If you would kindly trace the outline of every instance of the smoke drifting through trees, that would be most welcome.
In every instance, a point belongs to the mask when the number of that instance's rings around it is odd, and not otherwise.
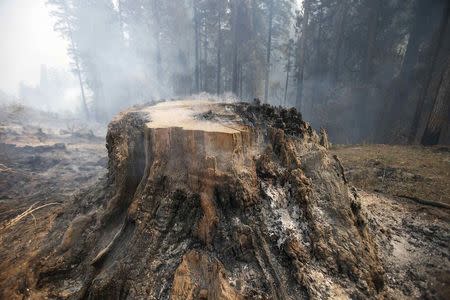
[[[450,38],[448,8],[448,0],[417,0],[405,1],[383,0],[342,1],[322,0],[304,0],[304,14],[298,14],[297,33],[297,106],[315,126],[324,126],[329,130],[331,137],[340,142],[422,143],[426,144],[449,143],[448,124],[448,106],[440,103],[448,103],[450,97],[446,88],[445,74],[450,56]],[[425,130],[428,120],[436,120],[432,134]],[[431,134],[433,138],[424,138]],[[437,98],[438,90],[441,96]]]
[[[299,12],[296,0],[96,0],[48,0],[49,4],[58,20],[57,28],[70,42],[70,53],[82,92],[86,115],[98,119],[107,119],[120,109],[133,103],[166,97],[184,96],[200,92],[219,94],[230,92],[244,99],[258,98],[275,105],[296,106],[315,127],[323,126],[328,129],[333,140],[339,142],[421,142],[425,144],[448,143],[450,27],[447,0],[305,0]]]

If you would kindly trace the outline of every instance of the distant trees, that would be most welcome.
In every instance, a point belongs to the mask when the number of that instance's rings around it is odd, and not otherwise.
[[[90,115],[87,103],[86,95],[82,73],[80,65],[80,59],[75,42],[73,36],[73,29],[74,24],[73,15],[71,9],[68,2],[64,0],[49,0],[48,3],[53,5],[54,9],[53,14],[56,17],[57,21],[55,24],[55,30],[59,31],[63,35],[67,37],[69,42],[69,47],[68,51],[73,61],[74,67],[74,72],[78,80],[80,88],[80,92],[82,103],[82,107],[86,118],[89,119]]]
[[[230,91],[236,95],[245,98],[271,98],[267,95],[274,91],[270,85],[277,81],[280,86],[284,81],[284,66],[282,62],[287,60],[287,53],[284,49],[293,33],[295,1],[291,0],[274,1],[270,0],[193,0],[192,5],[193,51],[192,51],[194,87],[195,92],[221,93]],[[275,76],[271,80],[271,71]]]
[[[260,98],[269,103],[297,107],[314,126],[327,128],[332,139],[339,142],[419,142],[433,144],[448,132],[448,101],[446,85],[448,81],[447,62],[449,55],[448,0],[303,0],[301,7],[296,0],[96,0],[48,0],[58,20],[57,29],[68,39],[75,72],[79,80],[82,101],[85,113],[99,119],[107,119],[120,108],[133,103],[164,97],[204,92],[215,94],[230,92],[244,99]]]
[[[314,125],[327,127],[331,137],[340,142],[380,142],[436,144],[440,140],[444,140],[443,135],[448,135],[448,102],[447,89],[439,83],[445,83],[447,61],[450,57],[448,1],[442,0],[427,1],[423,0],[398,1],[388,0],[304,0],[303,10],[297,16],[296,84],[297,88],[296,105]]]
[[[169,1],[155,0],[122,0],[118,1],[104,0],[93,1],[83,0],[48,0],[57,19],[57,28],[67,39],[71,45],[69,50],[74,64],[74,72],[79,79],[83,106],[87,116],[90,109],[95,119],[106,119],[122,107],[132,103],[156,98],[202,92],[221,94],[230,91],[238,96],[246,98],[258,97],[268,99],[275,89],[281,89],[287,97],[289,93],[281,88],[284,83],[284,63],[288,60],[285,48],[293,33],[295,0],[173,0]]]

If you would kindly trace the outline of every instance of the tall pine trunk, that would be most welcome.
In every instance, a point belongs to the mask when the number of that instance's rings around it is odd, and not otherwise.
[[[369,138],[373,139],[375,135],[369,136],[374,120],[371,120],[371,114],[368,113],[369,102],[371,98],[371,91],[372,85],[374,58],[378,28],[378,18],[380,11],[380,0],[367,0],[368,9],[367,40],[366,49],[361,72],[361,82],[362,86],[358,89],[361,96],[357,98],[357,104],[355,105],[356,111],[355,125],[356,133],[356,138],[358,142],[365,141]]]
[[[238,89],[239,85],[239,73],[238,50],[238,45],[239,39],[238,34],[238,12],[240,0],[233,0],[232,15],[232,69],[232,93],[237,96],[239,91]]]
[[[160,32],[161,34],[161,26],[158,9],[159,5],[158,0],[153,0],[153,13],[156,25],[155,35],[154,40],[155,38],[156,48],[156,53],[155,57],[156,63],[156,69],[157,77],[156,75],[159,85],[158,85],[161,89],[161,85],[163,80],[162,75],[163,77],[162,66],[161,45]]]
[[[124,29],[123,13],[122,10],[122,0],[117,0],[117,8],[118,12],[119,22],[121,33],[121,37],[125,36],[124,35],[125,30]]]
[[[219,10],[218,17],[218,32],[217,51],[217,75],[216,91],[217,95],[220,95],[221,91],[221,71],[222,67],[221,62],[221,57],[222,39],[221,20],[221,13]]]
[[[431,65],[429,66],[425,75],[425,81],[426,83],[423,89],[419,99],[416,107],[414,116],[408,138],[408,143],[413,143],[417,135],[418,130],[420,121],[422,117],[425,103],[428,95],[434,98],[437,93],[433,93],[431,85],[434,71],[437,66],[438,57],[445,38],[448,33],[446,29],[447,29],[449,20],[450,12],[450,5],[449,1],[445,1],[445,4],[440,22],[436,35],[436,39],[431,46]]]
[[[243,94],[242,95],[243,91],[243,67],[241,62],[239,65],[239,98],[243,99],[242,98]]]
[[[420,142],[424,145],[435,145],[439,143],[439,139],[444,128],[449,123],[448,117],[450,97],[450,59],[448,59],[447,67],[441,79],[438,92],[434,101],[433,107],[428,119],[426,126],[425,131]]]
[[[204,50],[203,53],[204,57],[204,61],[203,80],[203,90],[207,92],[209,92],[208,87],[208,41],[208,33],[207,16],[208,15],[204,14],[204,20],[203,18],[204,24],[204,42],[203,46]]]
[[[380,5],[379,0],[368,0],[369,9],[368,18],[367,41],[367,45],[365,54],[364,61],[362,68],[362,82],[365,83],[369,82],[372,76],[373,70],[373,58],[375,51],[376,40],[378,20]]]
[[[337,83],[339,76],[340,67],[341,51],[344,38],[344,30],[345,20],[347,12],[347,5],[346,0],[342,0],[339,4],[337,14],[336,26],[335,41],[335,48],[333,52],[333,56],[331,60],[332,65],[330,75],[330,80],[333,85]]]
[[[83,109],[85,115],[88,120],[90,119],[90,115],[85,94],[85,90],[84,85],[82,78],[81,70],[78,57],[76,52],[75,49],[75,44],[73,38],[72,31],[71,27],[69,23],[67,23],[68,33],[73,53],[73,57],[75,65],[75,70],[79,82],[82,101],[82,105]]]
[[[384,103],[378,117],[377,142],[384,143],[391,141],[398,142],[391,136],[396,130],[396,123],[401,122],[408,122],[405,120],[399,120],[399,116],[406,115],[407,106],[414,102],[417,94],[420,94],[421,88],[415,77],[416,72],[415,68],[419,60],[419,46],[428,38],[425,34],[426,28],[430,30],[427,19],[431,12],[432,8],[429,4],[428,0],[416,0],[414,8],[414,15],[408,30],[409,34],[408,42],[405,54],[402,63],[399,75],[390,83],[383,101]],[[413,142],[410,138],[409,143]]]
[[[200,82],[199,55],[200,39],[199,26],[198,5],[198,1],[194,0],[194,20],[195,50],[195,64],[194,68],[195,68],[194,72],[195,82],[195,93],[199,93],[200,89]]]
[[[270,0],[269,12],[268,33],[268,38],[266,48],[266,60],[265,81],[265,91],[264,102],[268,104],[269,92],[270,69],[271,57],[271,50],[272,36],[273,24],[274,4],[274,0]]]
[[[323,94],[323,87],[322,82],[323,76],[322,72],[323,72],[324,57],[322,55],[323,23],[323,6],[321,6],[318,12],[317,31],[317,37],[315,40],[315,58],[313,74],[313,84],[310,110],[313,111],[316,103],[322,102],[324,98],[322,92]]]
[[[413,70],[416,64],[418,59],[419,49],[420,44],[423,38],[424,33],[426,26],[424,26],[427,16],[430,11],[430,6],[428,0],[417,0],[415,7],[415,20],[411,24],[407,48],[404,56],[400,73],[400,77],[406,78]]]
[[[286,69],[286,77],[284,93],[284,100],[283,105],[286,106],[287,104],[287,96],[289,83],[289,79],[291,67],[291,60],[293,44],[293,40],[289,40],[288,49],[288,54],[287,52],[288,59]]]
[[[304,11],[302,23],[301,28],[302,26],[302,34],[300,38],[299,45],[299,52],[297,60],[297,71],[298,69],[297,78],[297,87],[296,102],[296,106],[300,111],[302,108],[303,93],[304,83],[304,74],[306,58],[306,47],[308,27],[309,17],[309,8],[310,4],[309,0],[304,0]]]

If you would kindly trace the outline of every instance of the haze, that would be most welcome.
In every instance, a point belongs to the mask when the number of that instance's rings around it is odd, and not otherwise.
[[[49,9],[45,4],[45,0],[0,0],[0,36],[2,36],[2,41],[0,47],[0,89],[10,94],[18,96],[18,87],[20,82],[23,81],[27,84],[32,85],[38,85],[40,78],[40,70],[42,64],[51,67],[69,69],[69,59],[67,55],[67,43],[58,33],[53,30],[54,19],[49,16]]]
[[[131,105],[165,99],[190,97],[197,94],[213,95],[222,98],[232,95],[243,102],[258,99],[263,103],[295,108],[316,128],[325,127],[333,141],[341,143],[359,143],[363,142],[439,144],[449,140],[448,105],[450,80],[449,63],[450,43],[449,0],[372,0],[305,0],[301,6],[298,0],[119,0],[38,0],[3,0],[0,7],[0,32],[2,36],[0,59],[0,95],[10,94],[23,104],[51,111],[69,110],[81,118],[107,123],[117,112]]]

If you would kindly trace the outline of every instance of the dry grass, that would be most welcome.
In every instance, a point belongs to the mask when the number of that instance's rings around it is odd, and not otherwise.
[[[331,151],[341,159],[346,171],[346,175],[349,179],[351,183],[358,187],[369,191],[374,190],[393,195],[399,195],[450,204],[450,147],[431,147],[388,145],[352,145],[350,146],[335,146]]]
[[[35,226],[36,226],[36,219],[33,213],[34,212],[43,208],[50,206],[57,205],[61,205],[61,203],[53,202],[54,203],[49,203],[36,207],[35,207],[38,203],[36,202],[29,207],[23,212],[7,222],[6,223],[1,229],[5,230],[12,227],[16,225],[22,220],[26,218],[26,217],[30,215],[33,217]]]

